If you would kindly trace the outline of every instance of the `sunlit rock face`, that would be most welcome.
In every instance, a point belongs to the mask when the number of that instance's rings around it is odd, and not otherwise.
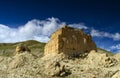
[[[31,50],[27,47],[29,46],[24,45],[26,44],[21,43],[17,45],[16,48],[14,55],[25,52],[31,52]]]
[[[97,50],[96,45],[93,41],[91,35],[88,35],[85,33],[80,29],[76,29],[71,27],[65,26],[59,29],[50,36],[50,40],[46,45],[44,51],[45,51],[44,53],[45,55],[50,54],[56,54],[63,53],[67,55],[73,56],[74,55],[78,55],[82,53],[91,51],[92,50]]]

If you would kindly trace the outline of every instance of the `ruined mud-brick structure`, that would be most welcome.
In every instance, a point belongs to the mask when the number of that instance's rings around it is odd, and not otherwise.
[[[20,43],[16,46],[16,49],[14,55],[25,52],[31,52],[31,50],[27,47],[29,46],[24,45],[26,44]]]
[[[88,52],[91,50],[97,50],[96,46],[92,39],[91,35],[88,35],[84,33],[81,29],[76,29],[71,27],[65,26],[59,29],[50,36],[50,40],[46,45],[44,51],[46,52],[44,53],[45,55],[53,53],[56,54],[63,53],[69,55],[77,55],[81,53]]]

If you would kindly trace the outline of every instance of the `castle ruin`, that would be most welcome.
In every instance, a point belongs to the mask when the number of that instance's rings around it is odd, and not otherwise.
[[[97,50],[96,45],[93,41],[91,35],[88,35],[85,33],[80,29],[76,29],[71,27],[65,26],[59,29],[50,36],[50,40],[46,45],[44,51],[44,53],[45,55],[53,53],[53,54],[57,54],[62,53],[72,56],[70,55],[79,55],[81,53],[88,52],[92,50]]]

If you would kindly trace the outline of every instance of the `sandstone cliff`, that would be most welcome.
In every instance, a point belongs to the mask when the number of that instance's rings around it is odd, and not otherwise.
[[[96,45],[93,41],[91,36],[86,34],[87,33],[85,33],[80,29],[76,29],[71,27],[65,26],[61,28],[55,32],[51,35],[50,40],[46,45],[44,51],[46,52],[43,54],[47,55],[48,54],[52,54],[50,53],[56,54],[63,53],[71,56],[75,56],[80,54],[81,53],[88,52],[92,50],[96,50]]]

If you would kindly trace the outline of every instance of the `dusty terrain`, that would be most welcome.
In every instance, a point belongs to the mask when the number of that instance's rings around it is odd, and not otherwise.
[[[113,55],[113,54],[101,49],[98,49],[98,52],[92,51],[88,53],[84,54],[82,54],[78,57],[74,58],[67,57],[63,54],[53,55],[49,55],[45,56],[44,57],[43,52],[39,52],[33,53],[37,50],[33,50],[31,51],[35,51],[30,53],[26,52],[15,55],[16,56],[11,55],[7,56],[7,54],[1,54],[0,59],[0,78],[49,78],[53,77],[56,78],[60,77],[65,78],[119,78],[120,76],[120,58],[120,54]],[[44,45],[40,47],[41,48],[43,48]],[[31,46],[29,43],[29,47]],[[36,45],[35,42],[34,44]],[[9,49],[8,51],[10,51]],[[6,53],[8,53],[7,51]],[[12,51],[12,48],[11,49]]]
[[[23,42],[20,42],[20,46],[19,43],[11,43],[7,44],[7,43],[0,44],[0,78],[53,78],[51,77],[58,78],[104,78],[120,78],[120,53],[116,54],[113,54],[109,52],[102,49],[96,47],[96,45],[92,39],[92,37],[91,36],[86,34],[81,30],[68,27],[66,27],[66,26],[57,31],[60,31],[60,33],[56,31],[58,33],[53,33],[53,36],[50,37],[50,41],[45,45],[45,43],[41,43],[36,41],[31,40]],[[73,33],[69,35],[68,36],[69,33]],[[16,46],[16,50],[15,48]]]

